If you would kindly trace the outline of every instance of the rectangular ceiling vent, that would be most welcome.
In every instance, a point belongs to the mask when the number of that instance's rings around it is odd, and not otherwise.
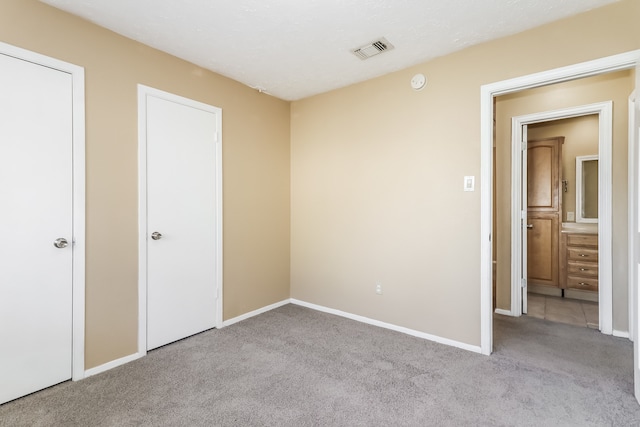
[[[391,50],[395,47],[384,38],[381,38],[373,42],[364,46],[350,50],[353,54],[362,60],[364,60],[389,50]]]

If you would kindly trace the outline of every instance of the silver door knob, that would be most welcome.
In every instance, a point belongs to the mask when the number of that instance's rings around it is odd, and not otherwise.
[[[162,234],[156,231],[151,234],[151,238],[154,240],[158,240],[162,238]]]
[[[534,225],[533,227],[533,224],[527,224],[526,228],[529,229],[533,229]]]
[[[53,244],[56,248],[64,248],[68,246],[68,241],[64,238],[59,238],[55,240]]]

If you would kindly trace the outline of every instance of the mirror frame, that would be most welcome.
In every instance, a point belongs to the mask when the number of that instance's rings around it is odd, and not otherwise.
[[[576,208],[575,219],[576,223],[598,223],[598,218],[584,218],[582,214],[583,212],[583,184],[582,180],[583,170],[583,163],[587,161],[599,160],[599,155],[587,155],[585,156],[576,156]],[[600,174],[600,167],[598,163],[598,170]]]

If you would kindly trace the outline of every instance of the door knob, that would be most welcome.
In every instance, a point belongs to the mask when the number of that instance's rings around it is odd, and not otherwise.
[[[53,244],[56,248],[64,248],[68,246],[68,241],[64,238],[59,238],[55,240]]]
[[[534,225],[533,227],[533,224],[527,224],[527,229],[533,229]]]
[[[151,234],[151,238],[154,240],[160,240],[162,238],[162,234],[156,231]]]

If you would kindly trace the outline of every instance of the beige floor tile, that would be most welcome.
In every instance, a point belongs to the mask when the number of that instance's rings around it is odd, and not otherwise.
[[[550,321],[574,325],[578,326],[587,327],[587,323],[583,315],[578,316],[560,312],[555,313],[546,313],[545,319]]]
[[[553,315],[568,316],[580,318],[584,319],[584,312],[581,305],[578,301],[564,299],[552,297],[547,297],[546,304],[546,315]]]
[[[544,319],[545,313],[545,297],[540,295],[534,294],[528,294],[527,309],[527,315],[532,317]]]
[[[528,300],[530,303],[533,302],[544,302],[546,298],[546,296],[544,295],[534,293],[528,292],[530,293],[527,293]]]
[[[543,318],[550,321],[597,329],[599,320],[598,315],[598,303],[589,302],[544,295],[528,293],[528,315],[534,317]]]
[[[585,315],[586,321],[588,326],[597,329],[599,326],[599,311],[597,303],[582,302],[582,307]]]

